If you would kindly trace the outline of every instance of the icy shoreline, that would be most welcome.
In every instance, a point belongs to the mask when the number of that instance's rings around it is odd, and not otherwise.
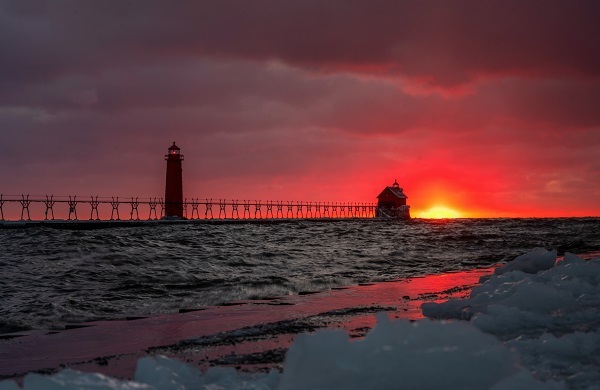
[[[600,387],[600,310],[600,258],[586,261],[570,253],[565,254],[564,259],[556,262],[556,251],[548,251],[538,248],[530,253],[520,256],[510,263],[495,270],[494,274],[479,286],[474,287],[469,299],[453,300],[439,304],[426,302],[422,307],[424,316],[436,319],[469,319],[472,326],[497,338],[520,355],[520,363],[540,379],[562,381],[570,388],[587,389]]]
[[[146,357],[139,360],[133,381],[121,381],[102,375],[65,370],[52,376],[28,374],[23,381],[25,389],[101,388],[112,389],[182,389],[203,388],[244,389],[423,388],[530,389],[599,388],[600,325],[600,258],[586,261],[568,253],[563,260],[556,262],[556,252],[537,249],[500,268],[471,291],[470,297],[441,303],[424,303],[422,309],[427,317],[444,320],[424,319],[412,322],[406,319],[391,320],[384,314],[378,315],[377,325],[362,339],[353,341],[345,331],[329,329],[298,336],[286,355],[283,372],[247,374],[230,368],[212,368],[203,373],[193,366],[166,357]],[[17,389],[15,381],[0,382],[0,389]]]

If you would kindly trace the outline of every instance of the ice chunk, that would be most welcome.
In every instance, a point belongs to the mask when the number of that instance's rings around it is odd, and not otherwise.
[[[16,382],[9,380],[3,380],[5,381],[0,381],[0,390],[19,390],[19,386],[16,383]]]
[[[491,390],[564,390],[568,387],[562,382],[549,381],[545,382],[541,382],[535,379],[531,373],[523,370],[517,374],[507,378],[502,381],[491,388]]]
[[[495,338],[480,331],[469,323],[455,322],[437,322],[425,320],[412,323],[407,320],[389,320],[385,314],[379,314],[375,328],[369,332],[363,340],[351,341],[345,332],[338,330],[325,330],[312,335],[299,335],[287,354],[280,389],[338,389],[402,388],[421,389],[464,388],[486,389],[519,372],[518,357]]]
[[[181,362],[161,356],[154,357],[145,357],[138,360],[135,373],[134,380],[143,383],[162,389],[169,390],[192,388],[201,382],[200,376],[200,371],[196,368]]]
[[[512,261],[505,265],[497,268],[494,273],[500,275],[511,271],[518,270],[527,273],[536,273],[540,271],[549,269],[554,266],[557,256],[557,250],[548,251],[543,248],[535,248],[534,250],[526,254],[519,256]]]
[[[471,323],[480,329],[505,341],[507,346],[518,351],[525,366],[535,373],[537,379],[565,381],[570,388],[590,388],[593,384],[600,383],[600,374],[597,369],[600,364],[600,335],[598,331],[600,324],[600,259],[585,261],[572,254],[566,254],[563,261],[557,262],[555,266],[535,274],[514,270],[492,276],[481,285],[473,289],[468,299],[454,300],[439,304],[429,303],[421,305],[424,315],[431,318],[442,318],[471,319]],[[530,255],[527,260],[519,263],[535,264]],[[546,257],[540,250],[537,258]],[[548,265],[553,255],[545,259]]]
[[[130,381],[122,381],[97,373],[85,373],[69,369],[66,369],[52,376],[41,375],[33,373],[26,375],[24,379],[24,390],[59,390],[72,389],[107,390],[111,389],[120,390],[148,390],[156,388],[149,385]]]
[[[164,390],[201,389],[230,389],[265,390],[274,389],[280,374],[274,371],[268,375],[263,373],[251,374],[239,372],[232,368],[215,367],[202,374],[197,368],[179,361],[162,356],[141,358],[138,362],[135,375],[136,381],[150,385],[154,388]]]
[[[201,373],[197,368],[182,362],[162,356],[141,358],[138,362],[135,375],[135,381],[122,381],[99,374],[81,372],[67,369],[51,376],[36,374],[28,374],[24,380],[24,390],[64,390],[68,389],[79,390],[83,389],[98,390],[138,390],[153,389],[170,390],[201,389],[223,389],[268,390],[275,389],[281,375],[277,372],[251,374],[237,371],[232,368],[211,368],[205,373]],[[1,381],[0,390],[18,390],[19,388],[14,381]]]
[[[600,260],[580,261],[572,256],[567,256],[567,261],[558,262],[555,267],[537,274],[527,274],[520,271],[512,271],[491,277],[481,285],[473,288],[469,299],[453,300],[442,303],[426,303],[422,305],[423,314],[429,318],[446,319],[472,319],[473,323],[481,329],[500,336],[537,329],[540,333],[547,329],[564,332],[575,330],[591,329],[600,324],[600,316],[598,310],[600,306]]]
[[[587,388],[593,383],[600,383],[600,372],[596,369],[600,363],[600,333],[596,332],[576,332],[559,336],[545,333],[538,338],[530,338],[522,337],[506,342],[507,346],[519,351],[523,361],[527,366],[534,367],[538,375],[547,378],[558,378],[559,375],[568,377],[567,381],[572,388]]]

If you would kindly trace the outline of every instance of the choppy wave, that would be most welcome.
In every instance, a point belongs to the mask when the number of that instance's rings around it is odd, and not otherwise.
[[[176,225],[94,230],[57,230],[46,228],[0,230],[0,270],[0,333],[39,328],[61,328],[68,323],[170,312],[185,308],[213,305],[233,300],[325,290],[332,287],[487,266],[509,260],[537,246],[582,254],[600,250],[600,218],[577,219],[496,219],[416,220],[400,222],[351,221],[333,222],[302,221],[276,224],[194,225]]]

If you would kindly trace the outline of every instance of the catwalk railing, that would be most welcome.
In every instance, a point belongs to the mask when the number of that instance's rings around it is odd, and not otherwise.
[[[115,197],[30,195],[0,195],[0,220],[5,221],[9,220],[32,221],[32,211],[36,220],[52,220],[110,220],[158,220],[164,217],[165,203],[162,198]],[[183,203],[184,218],[191,219],[294,219],[319,218],[374,218],[376,214],[376,203],[277,201],[186,198]],[[10,213],[14,218],[5,218],[6,208],[11,208]],[[84,219],[79,217],[85,215]]]

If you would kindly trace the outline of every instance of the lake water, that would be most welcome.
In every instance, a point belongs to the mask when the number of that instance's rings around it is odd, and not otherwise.
[[[506,261],[537,247],[583,254],[600,251],[600,218],[565,218],[561,219],[478,219],[387,221],[346,221],[332,222],[300,221],[271,224],[192,224],[86,230],[61,230],[42,227],[0,230],[0,333],[32,329],[61,329],[68,323],[175,312],[181,309],[220,304],[229,301],[325,290],[334,287],[489,266]]]

